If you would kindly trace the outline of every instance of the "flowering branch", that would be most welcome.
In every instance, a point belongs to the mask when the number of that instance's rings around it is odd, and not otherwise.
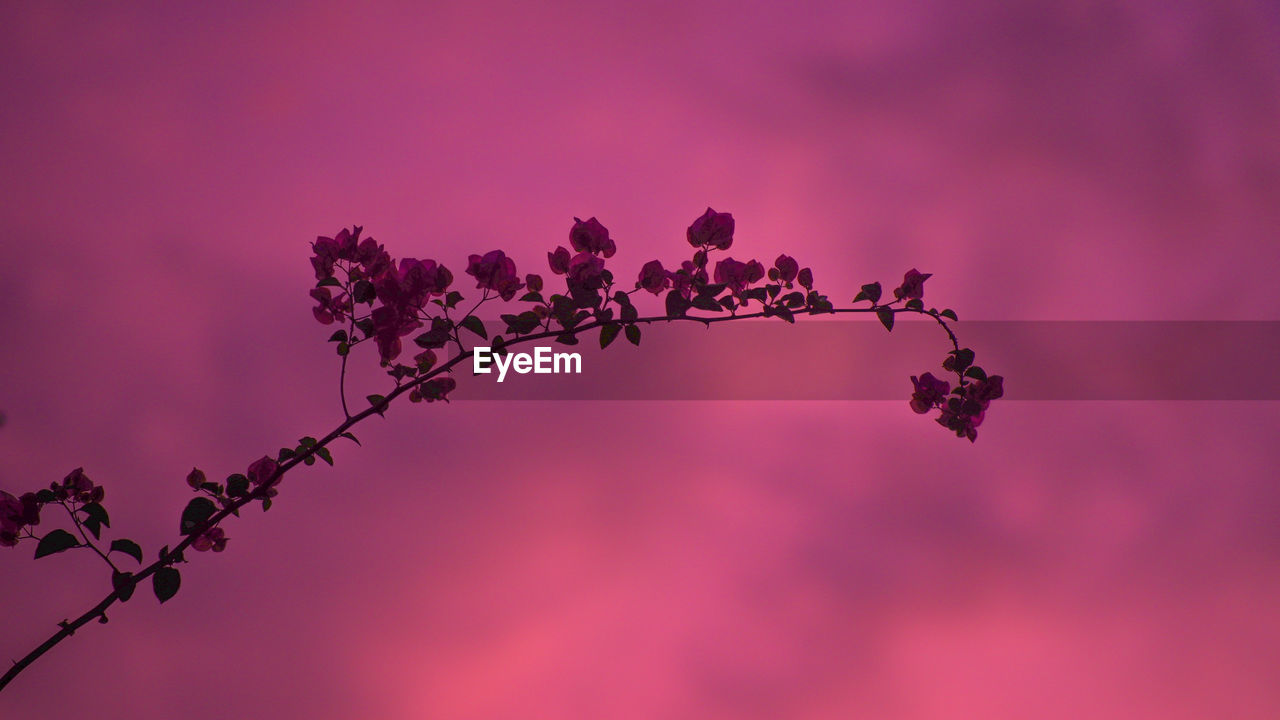
[[[16,496],[0,491],[0,546],[14,546],[21,540],[36,540],[36,558],[79,548],[90,548],[110,566],[112,592],[73,620],[60,622],[58,631],[10,667],[0,679],[1,691],[25,668],[90,621],[107,622],[106,610],[131,598],[138,583],[150,578],[154,594],[162,604],[178,592],[186,550],[222,552],[229,542],[220,524],[254,501],[269,511],[283,475],[298,466],[333,461],[330,445],[341,437],[360,444],[350,429],[374,414],[381,416],[403,394],[413,403],[446,400],[456,386],[450,372],[475,353],[463,340],[462,329],[489,341],[493,354],[506,355],[510,346],[550,338],[567,345],[578,344],[580,335],[598,329],[601,348],[608,347],[620,334],[639,346],[642,325],[680,321],[715,323],[775,317],[792,324],[798,315],[871,313],[891,332],[898,313],[929,316],[944,329],[952,346],[941,367],[956,376],[955,387],[927,372],[910,378],[914,388],[909,405],[919,415],[938,410],[937,423],[972,442],[991,402],[1003,396],[1003,379],[974,364],[974,351],[961,346],[949,323],[958,319],[951,309],[924,308],[923,284],[931,275],[911,269],[893,292],[894,299],[883,303],[880,283],[865,284],[852,302],[863,307],[838,307],[813,287],[813,273],[783,254],[767,269],[758,261],[741,262],[725,256],[709,270],[711,252],[728,250],[733,241],[734,218],[709,208],[688,228],[687,239],[696,252],[673,271],[654,260],[644,264],[632,289],[618,288],[604,261],[616,252],[615,242],[597,219],[575,220],[568,239],[576,254],[561,246],[546,254],[551,272],[564,277],[565,292],[543,297],[544,281],[537,273],[518,277],[514,262],[500,250],[470,256],[466,270],[483,294],[457,321],[452,314],[465,297],[452,286],[453,273],[433,260],[402,259],[397,265],[383,247],[356,228],[313,242],[315,318],[322,324],[343,323],[346,327],[330,335],[342,360],[338,384],[344,420],[322,438],[305,437],[273,456],[263,456],[222,483],[211,482],[195,467],[185,480],[198,495],[185,506],[179,522],[181,541],[158,552],[156,560],[136,572],[122,571],[108,556],[115,551],[142,563],[142,547],[125,538],[114,539],[105,553],[96,542],[110,521],[102,502],[105,494],[79,467],[48,489]],[[384,395],[369,395],[369,407],[353,414],[347,404],[345,376],[352,349],[371,340],[395,385]],[[506,332],[491,339],[476,312],[488,301],[529,303],[528,310],[500,315]],[[79,537],[59,528],[38,537],[32,529],[49,503],[64,507]],[[640,316],[631,296],[645,292],[664,297],[665,314]],[[402,339],[423,328],[428,328],[411,339],[420,349],[410,365],[397,361],[403,352]],[[436,351],[456,346],[453,356],[439,363]]]

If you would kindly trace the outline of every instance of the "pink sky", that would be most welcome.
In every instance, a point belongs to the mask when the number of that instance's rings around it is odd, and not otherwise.
[[[1268,2],[933,3],[420,4],[93,8],[44,2],[0,7],[0,219],[5,227],[0,300],[12,324],[0,349],[0,489],[16,493],[42,486],[80,465],[106,489],[115,532],[155,549],[174,540],[192,464],[218,479],[303,434],[322,435],[338,421],[335,358],[310,314],[308,240],[360,223],[395,254],[437,258],[462,275],[466,254],[504,247],[524,271],[545,271],[545,251],[565,242],[573,216],[599,216],[619,242],[618,275],[688,254],[683,230],[708,204],[738,218],[734,257],[795,255],[836,300],[914,266],[933,274],[925,298],[973,320],[1280,320],[1280,13]],[[0,695],[0,719],[187,718],[1127,718],[1280,717],[1279,403],[1000,401],[971,446],[906,407],[911,367],[902,367],[899,402],[471,402],[399,408],[359,429],[364,448],[337,446],[337,466],[290,474],[275,509],[230,523],[228,552],[192,558],[179,596],[161,608],[144,593],[50,652]],[[92,557],[68,553],[36,562],[26,545],[0,551],[0,654],[17,658],[106,593],[107,579]],[[373,392],[376,372],[355,379]]]

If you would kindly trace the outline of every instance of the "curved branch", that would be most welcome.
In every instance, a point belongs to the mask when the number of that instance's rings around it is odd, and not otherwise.
[[[268,498],[268,493],[288,471],[301,464],[368,417],[383,413],[395,399],[431,379],[445,373],[474,354],[472,350],[464,350],[439,366],[392,390],[381,403],[353,415],[344,410],[345,420],[317,442],[278,466],[270,479],[249,493],[234,500],[209,518],[203,528],[213,527],[251,502]],[[60,630],[11,666],[0,679],[0,692],[28,666],[84,625],[96,618],[106,621],[105,611],[121,598],[120,590],[115,590],[74,620],[59,622]],[[609,325],[650,324],[658,322],[689,321],[700,322],[707,326],[716,323],[767,317],[763,311],[751,313],[720,316],[668,315],[643,317],[628,321],[616,320],[594,321],[569,330],[549,331],[517,336],[506,342],[506,346],[552,337],[578,334]],[[200,534],[198,530],[189,534],[157,560],[131,577],[135,584],[144,580],[162,568],[184,561],[183,553]],[[948,324],[936,313],[917,308],[891,307],[893,313],[912,312],[933,317],[946,331],[954,347],[959,350],[958,341]],[[890,305],[874,305],[869,308],[834,308],[829,311],[802,311],[796,314],[828,314],[873,313]]]

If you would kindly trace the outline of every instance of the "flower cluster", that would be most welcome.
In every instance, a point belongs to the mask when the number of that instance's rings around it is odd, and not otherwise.
[[[956,371],[961,381],[953,390],[949,382],[940,379],[927,372],[919,377],[911,376],[914,389],[909,405],[917,414],[925,414],[936,408],[942,410],[936,422],[960,436],[975,442],[978,427],[982,422],[991,402],[1002,397],[1004,393],[1003,377],[999,375],[987,376],[981,368],[971,364],[974,355],[971,350],[963,349],[951,353],[944,365],[946,369]]]
[[[195,538],[191,544],[192,549],[202,552],[211,550],[214,552],[222,552],[226,547],[228,540],[222,528],[216,526],[207,529]]]
[[[37,501],[35,493],[25,493],[20,497],[16,497],[4,491],[0,491],[0,546],[10,547],[16,544],[23,529],[27,527],[39,524],[41,503]]]
[[[397,264],[384,247],[371,238],[359,239],[363,228],[356,226],[349,230],[344,228],[334,237],[320,237],[312,244],[313,254],[311,261],[318,283],[309,293],[319,304],[312,310],[319,323],[346,322],[361,326],[366,339],[372,339],[377,346],[383,365],[388,365],[402,353],[402,338],[423,325],[423,309],[430,299],[445,295],[453,281],[453,274],[443,265],[429,259],[402,258]],[[484,282],[505,294],[514,292],[499,259],[489,257],[474,256],[470,273],[485,272]],[[357,317],[356,307],[365,303],[372,308],[367,316]],[[353,342],[344,330],[343,351]]]

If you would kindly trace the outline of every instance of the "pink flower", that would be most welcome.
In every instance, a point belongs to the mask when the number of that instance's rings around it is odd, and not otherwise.
[[[717,263],[714,272],[714,279],[716,283],[724,283],[736,295],[740,294],[752,283],[761,279],[765,275],[763,265],[755,260],[745,263],[727,257]]]
[[[894,290],[894,294],[895,298],[918,299],[922,299],[923,295],[923,284],[932,274],[923,274],[914,268],[905,273],[902,285]]]
[[[361,226],[354,226],[350,231],[344,228],[334,238],[320,237],[312,244],[314,256],[311,261],[316,272],[317,281],[333,277],[335,264],[338,260],[355,261],[359,246],[359,235],[362,230]]]
[[[526,275],[525,283],[530,292],[541,292],[544,286],[542,276],[531,273]]]
[[[20,499],[4,491],[0,491],[0,546],[10,547],[17,544],[20,533],[24,527],[39,524],[39,513],[41,504],[34,493],[26,493]]]
[[[23,516],[23,503],[16,497],[4,491],[0,491],[0,546],[11,547],[17,543],[19,534],[24,524],[22,520]]]
[[[687,231],[687,238],[690,244],[695,247],[710,247],[721,250],[727,250],[732,244],[735,223],[732,215],[728,213],[718,213],[708,207],[705,213],[694,221]]]
[[[671,282],[667,272],[659,260],[652,260],[645,264],[639,273],[638,286],[656,295],[669,287]]]
[[[775,261],[774,266],[777,270],[778,280],[785,282],[792,282],[796,277],[799,269],[798,264],[794,259],[782,253]]]
[[[926,372],[919,378],[912,376],[911,380],[915,388],[910,404],[911,409],[918,414],[924,414],[942,401],[950,391],[950,386],[947,381],[941,380]]]
[[[558,246],[556,250],[547,254],[549,266],[553,273],[560,275],[567,273],[569,264],[571,257],[570,252],[562,246]]]
[[[573,248],[580,252],[588,252],[594,254],[602,254],[606,258],[610,257],[616,252],[616,245],[609,235],[608,231],[594,216],[585,222],[575,217],[575,222],[570,232],[570,241]]]
[[[423,325],[412,311],[406,314],[391,306],[382,305],[373,309],[369,317],[374,326],[374,339],[379,351],[382,365],[388,364],[401,354],[402,346],[400,338]]]
[[[477,279],[477,287],[497,291],[504,301],[509,301],[524,284],[518,278],[515,263],[500,250],[494,250],[482,256],[476,255],[469,256],[469,263],[466,272]]]
[[[389,269],[372,280],[379,300],[402,315],[414,315],[416,310],[421,309],[430,297],[442,295],[446,292],[453,279],[452,273],[443,265],[439,265],[433,260],[419,260],[411,258],[405,258],[400,261],[398,272]]]
[[[329,287],[318,287],[310,290],[310,296],[320,304],[313,308],[313,313],[319,323],[327,325],[332,323],[336,320],[342,321],[350,314],[351,306],[349,297],[344,293],[333,299]]]
[[[567,272],[567,280],[570,285],[576,285],[582,288],[593,290],[601,288],[603,284],[602,274],[605,264],[604,260],[589,252],[581,252],[570,260]]]
[[[265,456],[253,462],[248,468],[246,474],[249,479],[254,485],[259,486],[269,483],[273,485],[279,481],[279,477],[273,478],[278,468],[277,463],[268,456]]]
[[[221,552],[225,549],[228,538],[226,538],[224,531],[219,527],[212,527],[203,532],[192,541],[191,546],[194,550],[202,552],[210,550],[214,552]]]

